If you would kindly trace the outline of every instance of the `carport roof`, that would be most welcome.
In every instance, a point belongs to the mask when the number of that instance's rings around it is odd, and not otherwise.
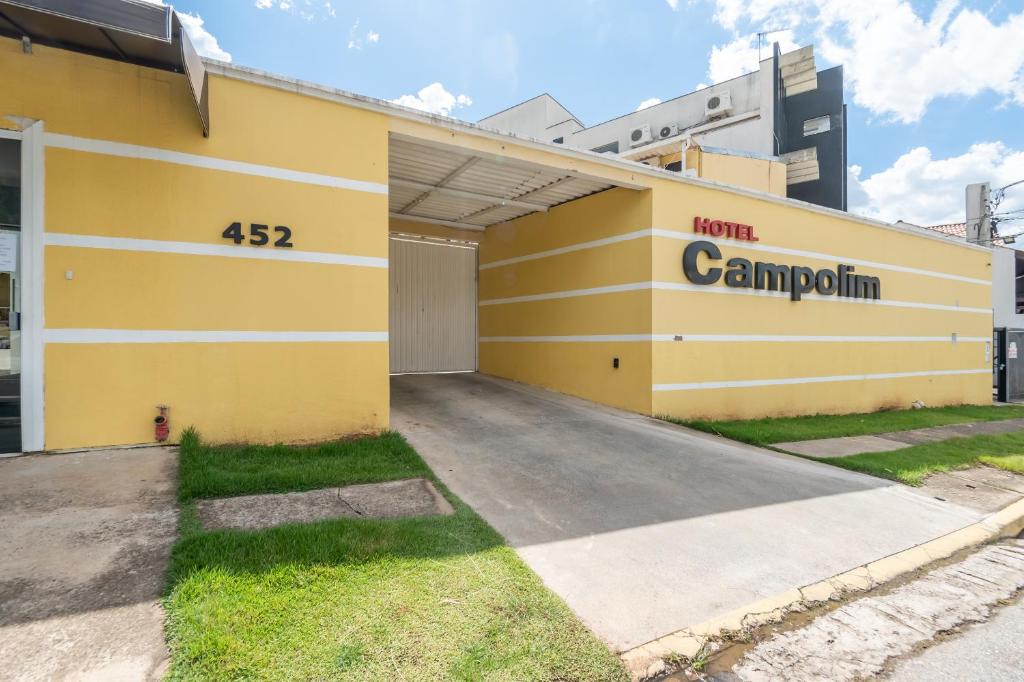
[[[389,147],[389,210],[391,217],[480,231],[493,224],[510,220],[535,212],[545,212],[551,207],[617,186],[607,180],[539,164],[491,155],[460,147],[429,143],[393,134]]]

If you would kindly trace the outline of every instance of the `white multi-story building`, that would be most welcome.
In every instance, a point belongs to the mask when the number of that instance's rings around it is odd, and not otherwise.
[[[838,209],[846,210],[846,135],[841,66],[817,72],[812,45],[783,55],[775,44],[770,57],[761,61],[757,71],[588,127],[547,92],[485,118],[479,123],[496,129],[577,148],[611,154],[680,171],[685,168],[684,146],[694,146],[777,159],[787,164],[787,196]]]

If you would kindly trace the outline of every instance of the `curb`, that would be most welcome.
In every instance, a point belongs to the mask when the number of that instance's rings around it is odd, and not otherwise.
[[[960,551],[1003,537],[1014,536],[1024,530],[1024,498],[975,523],[929,541],[818,582],[797,588],[751,603],[718,617],[683,629],[621,653],[620,657],[634,681],[649,680],[667,671],[664,659],[670,657],[694,658],[710,638],[733,632],[742,631],[781,621],[789,613],[803,610],[815,604],[842,598],[850,594],[870,590],[907,573],[920,569],[935,561],[947,558]]]

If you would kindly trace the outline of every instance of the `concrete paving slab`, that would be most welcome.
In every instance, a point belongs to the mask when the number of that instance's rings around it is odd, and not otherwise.
[[[159,680],[167,659],[159,600],[177,524],[175,492],[176,452],[166,448],[144,448],[19,457],[0,461],[0,506],[5,517],[0,533],[0,678],[7,680]]]
[[[556,593],[612,648],[620,652],[797,587],[817,582],[972,524],[983,516],[976,511],[932,499],[905,486],[788,455],[749,446],[540,389],[475,374],[397,376],[392,378],[392,425],[407,438],[448,486],[493,525]]]
[[[977,473],[977,469],[968,469],[954,472],[932,474],[926,478],[918,490],[922,493],[940,500],[988,513],[994,512],[1022,498],[1022,494],[1011,490],[986,484],[982,479],[988,476],[984,473]]]
[[[435,515],[449,515],[455,512],[450,504],[435,488],[431,482],[422,478],[400,480],[321,489],[302,492],[251,495],[204,500],[196,503],[204,529],[221,529],[254,530],[292,523],[306,523],[334,518],[387,518]]]
[[[897,450],[911,446],[907,443],[879,436],[854,436],[811,440],[805,441],[778,443],[772,445],[776,448],[796,454],[813,457],[822,458],[840,457],[871,452],[881,452]]]
[[[884,438],[914,445],[957,438],[972,437],[980,435],[993,435],[1014,432],[1024,430],[1024,419],[1012,419],[1006,420],[950,425],[879,434]]]
[[[980,483],[1005,490],[1013,491],[1024,495],[1024,475],[989,466],[982,466],[950,472],[954,476],[976,483]]]

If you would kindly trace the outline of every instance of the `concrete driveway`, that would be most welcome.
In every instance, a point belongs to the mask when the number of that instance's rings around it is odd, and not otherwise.
[[[32,456],[0,460],[0,601],[0,680],[147,680],[161,677],[167,657],[162,627],[163,615],[158,601],[166,578],[167,563],[176,532],[177,514],[175,491],[176,454],[172,448],[144,448]]]
[[[507,538],[527,562],[612,649],[623,651],[795,587],[807,585],[927,541],[978,521],[980,513],[923,496],[904,486],[694,432],[566,396],[476,374],[400,375],[392,378],[392,425],[402,432],[448,486]]]

